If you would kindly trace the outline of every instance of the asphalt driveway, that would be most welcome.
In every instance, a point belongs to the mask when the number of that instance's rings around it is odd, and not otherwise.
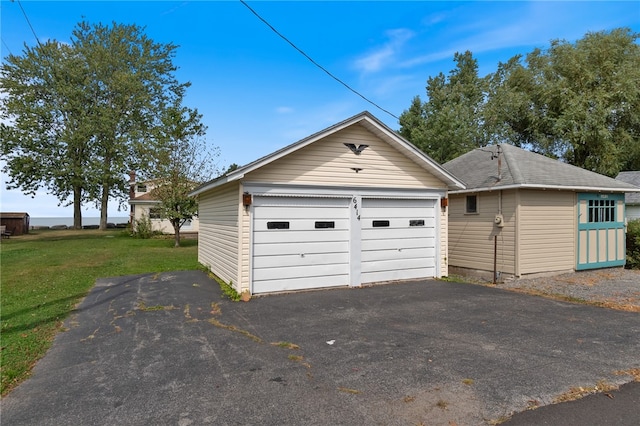
[[[435,281],[427,281],[353,289],[336,289],[255,298],[248,303],[234,303],[222,298],[219,286],[200,271],[101,279],[66,323],[67,331],[59,334],[47,356],[38,363],[32,377],[2,400],[2,423],[14,425],[182,425],[366,425],[470,425],[487,424],[534,405],[547,405],[574,386],[593,386],[601,381],[619,385],[632,379],[619,371],[640,368],[640,315],[549,300],[488,287]]]

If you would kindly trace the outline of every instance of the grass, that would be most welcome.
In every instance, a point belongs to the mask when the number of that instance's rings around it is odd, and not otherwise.
[[[57,333],[62,330],[62,322],[88,292],[98,278],[135,274],[198,269],[196,240],[182,240],[183,247],[173,249],[173,239],[133,239],[123,230],[100,231],[96,230],[43,230],[2,240],[0,247],[0,300],[1,312],[0,369],[1,381],[0,392],[2,397],[27,377],[35,363],[46,353]]]

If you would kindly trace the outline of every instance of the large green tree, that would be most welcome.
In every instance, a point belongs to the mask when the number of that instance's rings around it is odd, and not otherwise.
[[[142,154],[154,150],[143,149],[158,141],[152,136],[164,106],[181,99],[188,85],[179,83],[174,74],[176,68],[173,64],[176,45],[155,43],[145,35],[142,27],[114,23],[110,26],[82,22],[74,29],[70,43],[51,42],[30,48],[26,46],[23,56],[10,55],[5,59],[0,76],[0,88],[7,96],[0,98],[0,110],[4,119],[2,126],[2,153],[7,162],[5,170],[11,177],[10,186],[32,194],[40,187],[45,187],[64,204],[73,193],[74,227],[81,227],[81,203],[93,202],[101,208],[100,227],[106,229],[108,200],[112,197],[123,203],[128,193],[126,175],[131,170],[144,170],[149,163]]]
[[[469,52],[453,57],[457,65],[447,79],[442,73],[428,80],[427,89],[428,100],[423,103],[417,96],[400,118],[400,133],[438,161],[444,162],[485,143],[509,143],[536,151],[580,167],[614,177],[620,170],[636,170],[640,168],[640,47],[637,42],[639,35],[626,28],[616,30],[589,33],[574,43],[561,40],[553,40],[547,49],[536,49],[525,55],[516,55],[504,63],[499,63],[496,72],[482,78],[477,75],[477,65]]]
[[[4,169],[9,175],[8,189],[20,189],[26,194],[34,196],[40,188],[44,188],[64,204],[71,198],[74,208],[74,226],[81,227],[81,203],[86,200],[86,191],[91,184],[87,178],[85,171],[88,166],[91,149],[91,131],[88,119],[88,98],[82,88],[86,86],[87,80],[85,64],[69,45],[51,41],[32,48],[26,48],[23,56],[8,56],[0,71],[0,89],[4,94],[0,99],[0,111],[2,120],[0,124],[1,150],[5,165]]]
[[[487,138],[483,124],[482,113],[486,89],[485,79],[478,77],[478,65],[471,52],[456,53],[454,57],[456,67],[446,76],[442,73],[428,79],[426,89],[428,99],[423,104],[418,96],[412,100],[411,107],[400,116],[400,134],[408,139],[435,160],[441,162],[446,162],[472,149],[487,144]]]
[[[154,188],[150,194],[158,203],[155,209],[163,219],[167,219],[172,224],[174,231],[174,247],[180,247],[180,231],[182,226],[197,215],[198,207],[197,200],[188,195],[196,186],[209,180],[218,173],[216,159],[218,155],[218,149],[208,145],[205,138],[206,127],[201,122],[202,117],[197,110],[184,107],[177,101],[173,106],[164,109],[161,118],[161,125],[156,128],[157,143],[154,152],[148,157],[153,159],[153,169],[148,177],[153,183]]]
[[[524,141],[537,151],[560,158],[571,164],[613,177],[620,171],[640,168],[640,47],[637,43],[638,34],[622,28],[609,31],[589,33],[575,43],[555,39],[547,50],[536,49],[524,57],[518,56],[499,66],[498,71],[494,76],[487,110],[493,113],[492,119],[504,123],[503,129],[507,138]]]

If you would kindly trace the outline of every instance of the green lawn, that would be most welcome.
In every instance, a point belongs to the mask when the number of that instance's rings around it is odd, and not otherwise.
[[[62,322],[91,288],[97,278],[166,271],[199,269],[196,240],[182,240],[183,247],[173,248],[173,239],[134,239],[123,230],[103,231],[92,230],[70,231],[33,231],[28,235],[3,239],[0,245],[0,307],[1,329],[0,344],[1,392],[3,396],[28,376],[32,367],[45,353],[50,346],[56,333],[60,331]]]

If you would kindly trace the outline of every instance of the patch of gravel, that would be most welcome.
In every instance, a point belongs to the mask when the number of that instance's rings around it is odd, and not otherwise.
[[[525,292],[572,301],[585,302],[611,308],[629,311],[640,312],[640,270],[632,270],[620,268],[610,268],[595,270],[574,272],[551,276],[515,279],[495,285],[499,288]]]

